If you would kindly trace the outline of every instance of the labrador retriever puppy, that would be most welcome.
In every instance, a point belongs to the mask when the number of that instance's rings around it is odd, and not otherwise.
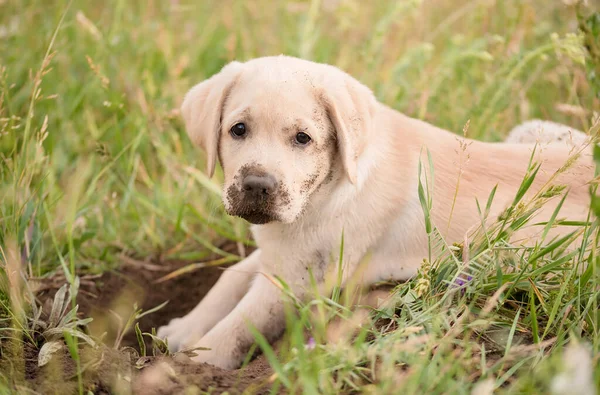
[[[215,75],[192,88],[184,99],[181,110],[190,138],[206,152],[208,176],[212,176],[218,159],[224,172],[223,201],[226,211],[252,223],[252,233],[259,248],[242,261],[226,270],[213,288],[189,314],[159,329],[158,335],[166,339],[173,350],[191,347],[206,347],[194,359],[228,369],[238,368],[254,341],[249,325],[253,326],[272,342],[284,331],[284,314],[281,290],[273,279],[279,277],[301,298],[310,292],[312,278],[318,284],[324,284],[326,275],[337,270],[342,236],[344,241],[341,276],[344,284],[350,279],[366,285],[385,280],[406,280],[415,275],[429,248],[424,217],[418,196],[418,167],[421,160],[427,163],[427,150],[433,159],[434,173],[432,222],[439,227],[449,243],[463,241],[466,233],[480,222],[476,199],[484,204],[493,188],[497,188],[490,218],[496,217],[511,203],[527,169],[533,149],[533,144],[486,143],[463,138],[419,120],[410,118],[377,101],[370,89],[338,68],[286,56],[258,58],[244,63],[232,62]],[[593,177],[592,159],[587,148],[582,148],[583,153],[570,168],[552,182],[567,185],[570,191],[560,216],[576,220],[586,219],[590,201],[588,183]],[[564,144],[547,144],[536,149],[536,159],[543,164],[531,189],[539,190],[568,159],[572,148]],[[524,242],[531,241],[543,227],[532,227],[520,232],[518,239]],[[549,218],[557,202],[548,204],[539,212],[535,223]],[[554,235],[569,231],[569,227],[556,227]]]

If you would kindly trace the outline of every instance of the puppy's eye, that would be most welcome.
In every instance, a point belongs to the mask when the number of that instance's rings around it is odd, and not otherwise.
[[[301,144],[299,145],[304,145],[308,144],[311,140],[311,137],[307,134],[303,132],[300,132],[296,134],[295,139],[296,143]]]
[[[241,137],[245,135],[246,133],[246,128],[244,123],[237,123],[230,129],[230,133],[235,137]]]

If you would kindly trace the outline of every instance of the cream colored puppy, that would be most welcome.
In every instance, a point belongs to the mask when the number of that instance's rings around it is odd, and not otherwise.
[[[193,311],[159,330],[158,335],[168,339],[171,348],[208,347],[194,359],[226,368],[236,368],[254,341],[248,326],[253,325],[271,342],[285,329],[281,290],[268,279],[278,276],[287,282],[298,296],[306,295],[311,277],[322,284],[326,274],[336,269],[342,234],[344,238],[343,279],[355,276],[364,284],[385,280],[404,280],[414,276],[428,250],[423,214],[417,194],[419,155],[425,147],[431,152],[435,169],[432,220],[443,229],[448,242],[462,241],[467,231],[480,222],[475,199],[485,202],[494,185],[498,185],[491,216],[495,216],[511,202],[525,173],[532,150],[532,145],[488,143],[466,140],[469,159],[463,166],[456,203],[452,209],[462,155],[461,137],[404,115],[378,102],[368,88],[335,67],[284,56],[260,58],[243,63],[232,62],[211,78],[192,88],[183,101],[182,114],[191,139],[205,150],[207,159],[207,173],[212,176],[218,158],[224,171],[223,202],[228,213],[253,223],[252,232],[259,249],[242,261],[226,270],[217,283]],[[589,208],[588,183],[593,174],[590,157],[585,155],[558,181],[571,187],[560,216],[575,220],[585,219]],[[545,145],[538,158],[544,162],[533,189],[538,188],[567,160],[570,148],[565,145]],[[539,214],[540,220],[549,215],[556,205],[551,204]]]

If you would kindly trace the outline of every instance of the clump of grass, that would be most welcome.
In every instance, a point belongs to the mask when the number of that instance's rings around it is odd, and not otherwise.
[[[25,357],[25,350],[33,348],[38,350],[35,356],[35,364],[41,369],[55,360],[54,356],[68,350],[75,364],[75,371],[80,392],[83,391],[82,371],[79,341],[83,341],[89,347],[96,348],[98,343],[84,332],[87,324],[93,320],[89,318],[81,318],[77,316],[78,306],[71,307],[71,296],[76,295],[79,284],[79,279],[75,278],[73,284],[65,284],[56,292],[51,305],[50,311],[44,314],[42,306],[38,305],[28,283],[24,281],[23,288],[23,294],[18,296],[15,292],[11,293],[12,306],[3,305],[4,309],[10,313],[10,317],[3,319],[0,331],[0,340],[2,344],[2,353],[3,359],[0,365],[4,374],[11,373],[13,383],[18,383],[24,379],[24,371],[20,364],[26,364],[18,358],[31,358],[31,355]],[[9,287],[14,290],[21,288],[20,284],[15,283],[15,277],[10,275],[3,280],[2,289]],[[17,299],[21,300],[17,303],[13,303]]]

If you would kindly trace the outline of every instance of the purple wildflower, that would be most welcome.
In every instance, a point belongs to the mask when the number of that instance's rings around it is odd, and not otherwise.
[[[316,343],[314,338],[312,337],[311,336],[308,340],[307,344],[305,345],[305,349],[310,350],[314,349],[316,347]]]
[[[461,288],[461,294],[464,295],[466,286],[473,278],[472,276],[468,275],[466,279],[465,279],[462,277],[458,277],[455,281],[455,286]]]

